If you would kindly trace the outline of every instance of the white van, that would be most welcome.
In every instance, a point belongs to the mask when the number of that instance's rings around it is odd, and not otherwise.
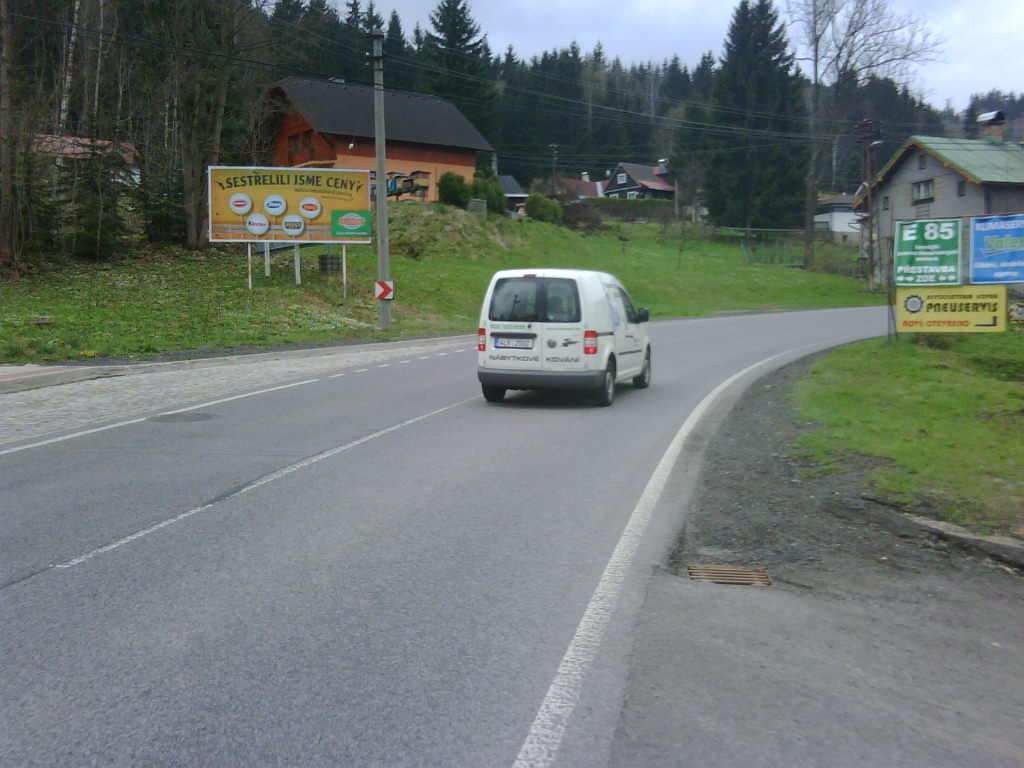
[[[593,271],[558,269],[499,270],[492,278],[482,305],[478,335],[478,376],[486,401],[500,402],[508,389],[592,390],[598,405],[610,405],[614,397],[616,384],[631,380],[635,388],[648,388],[651,377],[651,351],[645,324],[649,317],[647,308],[635,309],[620,281],[610,274]]]

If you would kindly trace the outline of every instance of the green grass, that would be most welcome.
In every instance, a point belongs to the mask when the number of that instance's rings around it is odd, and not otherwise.
[[[818,362],[798,387],[796,398],[803,417],[822,426],[799,440],[798,449],[827,469],[870,457],[869,478],[877,494],[895,504],[930,511],[942,519],[985,532],[1022,532],[1024,517],[1024,333],[1012,332],[998,334],[921,336],[915,340],[873,340],[840,348]]]
[[[843,306],[881,302],[854,279],[781,266],[748,264],[738,246],[689,240],[682,250],[676,239],[660,235],[656,225],[627,225],[590,237],[546,224],[493,217],[484,222],[464,212],[441,206],[406,203],[391,206],[391,276],[397,286],[390,332],[380,332],[372,287],[378,271],[374,246],[348,247],[349,278],[347,295],[340,276],[323,275],[317,266],[322,247],[302,250],[302,285],[295,286],[291,249],[275,253],[270,278],[263,275],[262,254],[254,260],[254,289],[247,289],[245,247],[241,245],[204,252],[135,250],[128,257],[109,264],[66,263],[43,274],[0,285],[0,362],[35,362],[153,355],[184,350],[209,350],[293,343],[320,343],[474,331],[480,300],[490,276],[497,269],[524,266],[580,267],[610,271],[622,278],[638,303],[649,307],[654,317],[695,316],[724,311]]]

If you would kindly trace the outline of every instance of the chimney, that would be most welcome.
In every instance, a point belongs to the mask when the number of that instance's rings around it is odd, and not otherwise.
[[[1000,143],[1004,140],[1005,118],[1005,114],[999,110],[995,110],[978,115],[976,121],[980,128],[979,136],[983,139],[989,139]]]
[[[584,182],[589,182],[590,181],[589,172],[584,171],[581,175],[581,180]]]

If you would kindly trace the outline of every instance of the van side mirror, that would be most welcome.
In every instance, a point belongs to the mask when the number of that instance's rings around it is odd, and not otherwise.
[[[637,322],[639,323],[648,322],[650,318],[649,310],[645,307],[640,307],[637,311]]]

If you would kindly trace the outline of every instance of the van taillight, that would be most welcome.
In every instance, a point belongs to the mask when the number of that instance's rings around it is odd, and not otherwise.
[[[483,328],[478,328],[478,351],[482,352],[486,351],[486,330]]]
[[[597,354],[597,332],[592,330],[588,330],[584,332],[584,348],[583,346],[584,354],[591,355]]]

